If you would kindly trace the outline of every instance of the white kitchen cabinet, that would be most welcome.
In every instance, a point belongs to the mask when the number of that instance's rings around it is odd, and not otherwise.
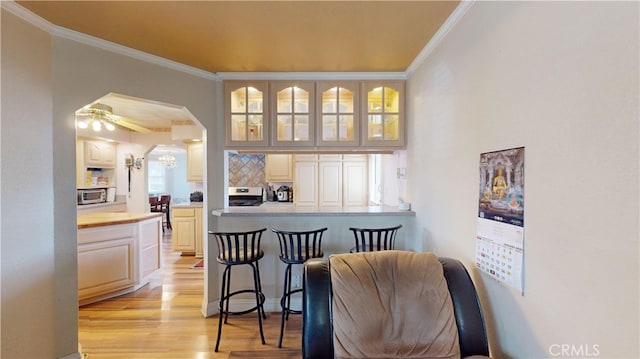
[[[344,155],[342,165],[342,189],[343,193],[342,202],[344,207],[349,207],[366,206],[368,203],[368,164],[366,155]]]
[[[203,158],[203,143],[200,142],[196,143],[191,143],[187,145],[187,182],[202,182],[203,180],[204,167]]]
[[[224,81],[224,109],[225,115],[224,119],[225,127],[226,145],[232,147],[252,147],[261,146],[266,147],[269,143],[269,124],[267,119],[268,109],[268,83],[265,81]]]
[[[318,82],[316,87],[317,93],[316,101],[318,105],[317,108],[316,122],[317,129],[316,144],[320,147],[354,147],[359,145],[360,133],[360,83],[356,81],[329,81],[325,82]]]
[[[77,240],[78,244],[78,294],[79,304],[83,305],[134,291],[147,284],[154,273],[160,268],[161,218],[157,216],[147,219],[142,219],[134,223],[114,224],[105,223],[104,225],[85,227],[80,225],[86,220],[80,218],[88,217],[90,222],[94,222],[90,214],[78,218],[79,227]],[[126,217],[126,221],[130,221],[131,217]]]
[[[202,257],[202,207],[184,207],[174,206],[172,209],[172,247],[174,251],[178,251],[184,254],[193,254]]]
[[[195,258],[203,258],[204,253],[203,252],[203,231],[204,231],[202,214],[204,209],[196,207],[195,210]]]
[[[265,157],[265,164],[266,182],[292,182],[294,177],[293,164],[293,155],[289,154],[267,154]]]
[[[363,147],[377,148],[382,147],[396,147],[400,148],[405,146],[405,118],[404,109],[405,95],[404,93],[405,85],[404,81],[365,81],[363,84],[363,103],[362,110],[363,116],[362,143]]]
[[[86,167],[99,168],[112,168],[116,167],[116,145],[112,143],[103,141],[85,140],[84,143],[84,163]]]
[[[98,140],[78,139],[76,142],[76,184],[77,188],[95,188],[116,187],[116,154],[117,144]]]
[[[134,254],[135,238],[132,233],[128,237],[106,241],[97,242],[79,246],[78,251],[78,295],[81,302],[92,297],[98,296],[104,293],[109,293],[124,289],[132,286],[136,283],[134,262],[133,260]]]
[[[241,81],[233,80],[224,82],[224,103],[226,146],[235,149],[254,149],[258,147],[274,149],[355,149],[375,149],[402,148],[406,147],[405,122],[405,80],[327,81]]]
[[[309,207],[325,209],[336,209],[344,207],[361,206],[366,206],[368,202],[367,180],[368,176],[367,155],[341,155],[295,155],[294,204],[299,207]]]
[[[315,83],[311,81],[273,81],[269,83],[271,117],[271,145],[278,147],[309,147],[314,145],[315,139],[315,120],[314,105]]]
[[[321,154],[318,164],[319,180],[318,193],[318,206],[322,209],[337,209],[342,207],[342,161],[331,158],[327,159],[323,159]]]
[[[293,189],[295,206],[300,207],[307,207],[316,208],[318,205],[318,164],[317,155],[296,155],[295,158],[294,181]]]

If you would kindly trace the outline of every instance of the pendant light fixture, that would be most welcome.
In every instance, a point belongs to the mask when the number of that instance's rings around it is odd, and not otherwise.
[[[81,129],[87,129],[90,125],[92,130],[96,132],[100,132],[103,126],[109,131],[114,131],[115,127],[105,116],[106,113],[112,113],[112,109],[110,106],[98,103],[93,105],[89,108],[89,112],[90,116],[88,118],[77,121],[77,127]]]
[[[176,160],[175,156],[174,156],[169,153],[159,156],[158,160],[162,165],[168,168],[172,168],[176,167]]]

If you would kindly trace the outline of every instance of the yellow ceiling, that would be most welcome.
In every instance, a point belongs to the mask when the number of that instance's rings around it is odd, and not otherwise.
[[[407,68],[457,6],[460,1],[16,1],[22,6],[58,26],[83,33],[210,72],[403,72]]]

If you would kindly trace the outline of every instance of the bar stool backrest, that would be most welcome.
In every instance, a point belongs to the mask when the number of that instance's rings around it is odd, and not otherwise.
[[[354,234],[356,246],[350,250],[352,252],[362,252],[386,250],[393,250],[395,247],[395,241],[397,232],[403,225],[398,225],[394,227],[384,228],[359,228],[351,227],[349,228]]]
[[[215,236],[218,247],[218,254],[217,261],[222,264],[245,264],[254,262],[263,257],[264,253],[260,248],[262,234],[266,231],[266,227],[261,229],[245,232],[208,232]]]
[[[279,240],[280,250],[280,258],[283,262],[292,264],[303,263],[310,258],[321,258],[324,254],[322,251],[321,246],[322,236],[327,229],[326,227],[320,229],[308,231],[284,231],[273,229],[272,230],[277,236]]]

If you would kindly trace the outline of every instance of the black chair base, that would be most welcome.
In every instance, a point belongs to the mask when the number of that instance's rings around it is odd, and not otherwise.
[[[281,320],[280,333],[278,345],[278,349],[282,347],[283,335],[284,331],[285,321],[288,321],[290,314],[302,314],[302,310],[291,309],[291,296],[296,293],[300,293],[303,291],[302,288],[291,289],[291,268],[292,264],[288,264],[285,273],[285,283],[282,297],[280,301],[281,311]]]
[[[230,292],[231,267],[234,265],[226,265],[222,278],[221,297],[219,303],[219,317],[218,330],[216,344],[214,351],[218,352],[220,343],[223,320],[224,316],[224,324],[227,324],[228,316],[231,315],[242,315],[257,311],[258,315],[259,330],[262,344],[266,344],[263,331],[262,320],[267,318],[264,309],[265,296],[262,292],[259,270],[257,262],[255,264],[251,263],[246,263],[253,268],[254,285],[254,289],[244,289]],[[256,297],[256,305],[245,310],[235,311],[231,311],[229,308],[230,299],[235,296],[244,293],[254,293]]]

